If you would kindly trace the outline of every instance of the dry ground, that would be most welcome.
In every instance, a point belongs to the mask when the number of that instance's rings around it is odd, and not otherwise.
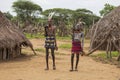
[[[108,64],[103,64],[95,61],[90,57],[84,57],[86,56],[80,57],[80,60],[78,68],[79,71],[77,72],[69,72],[70,66],[70,50],[64,50],[60,49],[56,52],[62,53],[63,54],[56,55],[56,64],[57,70],[52,70],[52,63],[51,56],[49,60],[50,69],[51,70],[47,71],[44,70],[45,66],[45,53],[43,52],[37,52],[38,55],[37,56],[33,56],[33,54],[31,50],[29,49],[24,49],[23,53],[24,52],[29,55],[24,55],[18,58],[8,61],[0,62],[0,80],[120,80],[120,68],[117,68],[116,66]],[[42,39],[32,39],[31,41],[33,44],[35,49],[36,48],[40,48],[45,49],[43,48],[44,42],[44,40]],[[67,41],[58,41],[59,46],[61,44],[63,44],[69,42]],[[85,51],[87,51],[89,46],[86,42],[85,45]]]

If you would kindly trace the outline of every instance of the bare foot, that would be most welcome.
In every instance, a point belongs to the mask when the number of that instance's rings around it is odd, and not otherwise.
[[[68,70],[71,72],[73,72],[73,69],[70,69],[72,70]]]
[[[50,69],[49,68],[45,68],[46,71]]]
[[[53,70],[56,70],[56,67],[54,65]]]
[[[78,71],[76,68],[75,71]]]

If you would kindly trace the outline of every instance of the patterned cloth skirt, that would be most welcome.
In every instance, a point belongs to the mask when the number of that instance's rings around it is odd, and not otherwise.
[[[81,46],[81,42],[77,42],[73,41],[72,43],[72,47],[71,52],[77,54],[83,50]]]
[[[45,48],[55,49],[55,37],[53,36],[47,36],[45,42]]]
[[[55,43],[53,42],[46,42],[45,44],[45,48],[55,49]]]

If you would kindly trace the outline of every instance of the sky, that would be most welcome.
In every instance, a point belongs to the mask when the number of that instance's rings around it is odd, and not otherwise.
[[[41,6],[43,10],[49,9],[52,8],[62,8],[73,9],[74,10],[80,8],[84,8],[90,10],[95,14],[99,16],[100,15],[99,12],[101,10],[104,8],[104,4],[107,3],[108,3],[115,6],[119,6],[120,4],[120,0],[30,0],[33,2]],[[18,1],[16,0],[2,0],[0,4],[0,10],[3,12],[7,12],[8,10],[11,14],[15,15],[15,13],[13,11],[12,6],[13,2]]]

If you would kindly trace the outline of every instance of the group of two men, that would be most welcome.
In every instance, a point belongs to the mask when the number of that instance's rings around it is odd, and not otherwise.
[[[76,60],[75,71],[77,71],[77,68],[79,60],[79,53],[80,55],[82,51],[83,54],[83,46],[84,40],[83,25],[84,23],[80,21],[78,21],[78,23],[73,27],[72,32],[72,41],[71,56],[71,67],[70,71],[74,71],[74,66],[73,68],[74,64],[73,66],[74,62],[74,56],[76,53],[76,57],[77,59]],[[58,50],[56,39],[55,30],[55,28],[52,24],[52,19],[50,18],[48,18],[48,24],[49,25],[45,26],[45,42],[46,56],[46,69],[44,70],[49,70],[48,59],[49,61],[49,50],[51,50],[51,52],[53,63],[53,70],[56,70],[55,59],[54,50]]]

